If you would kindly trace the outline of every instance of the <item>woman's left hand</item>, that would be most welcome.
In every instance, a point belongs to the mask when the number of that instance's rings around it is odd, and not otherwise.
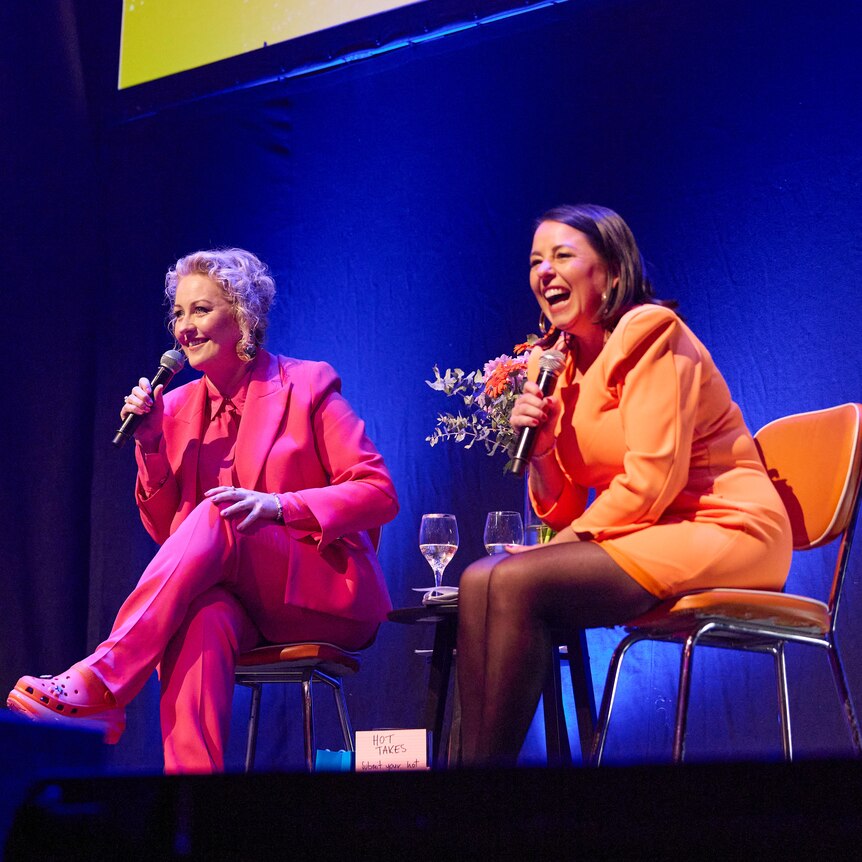
[[[230,504],[220,510],[221,517],[236,518],[247,512],[246,516],[237,526],[237,531],[244,531],[258,519],[276,521],[278,514],[278,508],[274,494],[227,486],[218,486],[205,492],[204,496],[217,504]]]
[[[556,544],[582,541],[571,527],[567,527],[557,533],[546,543],[529,546],[523,545],[505,545],[506,553],[515,554],[532,551],[548,544]]]
[[[513,555],[532,551],[543,546],[540,544],[528,546],[529,545],[506,544],[505,549],[506,553]]]

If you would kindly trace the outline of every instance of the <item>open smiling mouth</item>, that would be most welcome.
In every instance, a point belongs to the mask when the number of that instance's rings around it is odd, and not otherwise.
[[[566,302],[570,296],[570,291],[559,288],[551,288],[544,293],[544,297],[549,306],[553,307],[554,306]]]

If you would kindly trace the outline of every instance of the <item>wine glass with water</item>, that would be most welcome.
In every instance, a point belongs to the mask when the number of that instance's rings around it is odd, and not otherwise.
[[[444,570],[458,549],[459,541],[457,522],[455,516],[448,514],[424,514],[421,520],[419,539],[420,550],[434,572],[435,580],[435,588],[440,588]]]
[[[489,555],[503,553],[507,544],[524,545],[524,526],[520,513],[512,511],[493,511],[488,513],[484,531],[484,546]]]

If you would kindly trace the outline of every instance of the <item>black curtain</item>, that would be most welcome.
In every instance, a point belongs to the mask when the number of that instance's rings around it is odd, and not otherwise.
[[[38,673],[76,659],[87,644],[91,488],[95,376],[100,357],[96,308],[103,277],[96,225],[94,150],[72,3],[61,0],[51,4],[4,4],[0,10],[0,207],[2,230],[2,272],[5,319],[4,393],[0,437],[4,466],[0,544],[2,626],[0,666],[4,693],[26,667]]]

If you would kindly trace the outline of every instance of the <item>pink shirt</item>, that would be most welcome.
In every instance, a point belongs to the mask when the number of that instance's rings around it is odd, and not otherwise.
[[[247,392],[249,375],[245,374],[237,390],[231,398],[223,396],[208,377],[203,378],[207,391],[207,404],[202,432],[202,444],[199,451],[197,478],[198,487],[196,497],[198,502],[202,501],[204,492],[219,485],[234,486],[238,484],[234,468],[236,441]]]
[[[204,375],[203,379],[207,392],[207,402],[198,459],[196,500],[200,503],[208,489],[220,486],[239,486],[234,467],[237,438],[251,375],[255,362],[251,362],[234,395],[228,398],[219,391],[209,378]],[[285,523],[304,530],[320,530],[320,525],[298,492],[278,494],[282,506]],[[163,451],[152,453],[144,453],[144,471],[141,478],[148,497],[155,492],[166,482],[169,471],[169,465]]]

